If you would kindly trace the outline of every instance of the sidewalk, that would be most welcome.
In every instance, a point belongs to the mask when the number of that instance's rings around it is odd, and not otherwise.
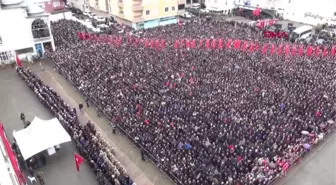
[[[137,185],[173,185],[173,182],[166,176],[157,168],[149,161],[143,162],[139,151],[133,143],[123,135],[120,133],[115,134],[117,135],[112,134],[112,128],[108,125],[108,121],[102,117],[98,117],[94,108],[90,107],[90,108],[85,107],[85,113],[79,116],[80,123],[85,124],[89,120],[96,125],[97,131],[99,131],[104,138],[116,148],[116,157],[120,162],[126,168],[128,173]],[[46,61],[45,66],[44,65],[45,70],[43,71],[40,70],[39,65],[31,66],[31,69],[43,80],[45,84],[53,88],[71,107],[76,107],[76,109],[81,101],[85,105],[85,100],[79,92],[62,77],[58,73],[54,71],[50,65],[50,63]]]

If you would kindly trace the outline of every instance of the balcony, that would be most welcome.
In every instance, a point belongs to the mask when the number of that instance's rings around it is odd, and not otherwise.
[[[123,1],[118,1],[118,7],[123,8],[124,6],[124,5]]]
[[[142,0],[133,0],[132,3],[133,1],[133,5],[141,5],[142,4]]]
[[[143,11],[143,9],[144,9],[142,5],[133,5],[132,8],[133,11]]]
[[[33,39],[35,43],[40,42],[48,41],[51,40],[51,36],[49,36],[45,37],[35,38]]]
[[[145,19],[141,16],[137,17],[134,17],[133,22],[143,22],[144,20]]]
[[[186,0],[177,0],[177,4],[186,4]]]
[[[144,14],[143,13],[142,11],[136,11],[138,12],[133,12],[134,17],[140,17]]]

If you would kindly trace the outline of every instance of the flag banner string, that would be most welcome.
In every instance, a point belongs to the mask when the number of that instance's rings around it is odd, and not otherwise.
[[[110,44],[119,47],[123,45],[134,47],[141,47],[153,49],[161,49],[169,47],[169,46],[175,49],[179,49],[183,48],[190,49],[199,49],[214,50],[231,49],[239,51],[244,51],[252,53],[259,52],[264,55],[269,54],[273,55],[298,56],[305,56],[326,57],[328,56],[335,57],[336,51],[336,46],[312,46],[310,45],[306,46],[294,44],[286,44],[260,43],[251,41],[247,41],[235,39],[230,38],[225,41],[225,40],[221,38],[215,39],[181,39],[173,41],[168,41],[164,39],[158,39],[154,38],[150,39],[146,38],[140,38],[128,36],[102,35],[98,36],[95,34],[78,32],[77,35],[79,40]]]

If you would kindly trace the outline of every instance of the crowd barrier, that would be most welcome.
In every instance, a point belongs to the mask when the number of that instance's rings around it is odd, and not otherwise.
[[[147,150],[141,145],[134,142],[134,137],[127,133],[124,128],[123,129],[120,125],[116,125],[117,129],[130,140],[131,140],[140,151],[143,151],[149,161],[155,166],[173,182],[177,185],[182,185],[184,184],[180,181],[178,179],[175,175],[168,171],[167,172],[161,169],[159,161],[154,158],[150,153],[148,150]],[[90,103],[96,107],[96,110],[100,112],[99,113],[97,112],[99,114],[102,113],[108,121],[111,121],[112,119],[107,113],[102,110],[98,108],[98,105],[96,101],[89,96],[84,92],[77,88],[77,87],[75,84],[68,75],[64,74],[62,74],[60,70],[56,67],[58,73],[67,79],[70,83],[80,94],[86,98],[88,98]]]
[[[134,138],[134,137],[127,133],[120,125],[116,125],[119,131],[129,139],[133,142],[138,149],[143,151],[148,158],[154,166],[155,166],[163,173],[172,181],[176,184],[178,185],[182,185],[184,184],[180,181],[179,181],[177,177],[169,171],[164,171],[160,168],[160,164],[142,145],[134,143]],[[90,97],[84,92],[78,89],[77,87],[68,75],[64,74],[63,75],[57,66],[56,68],[59,74],[64,76],[71,84],[71,85],[85,97],[89,99],[90,103],[92,103],[97,109],[98,105],[97,102]],[[289,167],[289,169],[293,166],[297,165],[300,161],[300,159],[307,155],[311,150],[309,151],[304,151],[303,153],[299,154],[299,156],[291,160]],[[282,175],[280,175],[275,177],[266,185],[274,185],[277,181],[281,179]],[[329,133],[330,133],[334,130],[335,126],[336,125],[332,125],[325,133],[326,137],[330,135]],[[96,110],[101,112],[110,122],[112,119],[108,114],[100,109]],[[320,142],[316,145],[313,145],[312,148],[317,147]]]
[[[303,153],[299,154],[299,156],[291,160],[289,167],[289,172],[291,168],[293,166],[294,166],[298,165],[303,157],[309,153],[311,153],[309,152],[315,149],[313,148],[316,148],[322,141],[323,143],[323,139],[320,143],[319,141],[318,144],[314,145],[311,146],[313,147],[309,150],[305,150]],[[270,181],[267,185],[273,185],[277,183],[275,182],[278,182],[283,176],[281,175],[279,176],[277,176]],[[330,133],[334,131],[335,127],[335,125],[333,125],[324,133],[326,137],[330,136]],[[324,138],[325,141],[328,138]]]

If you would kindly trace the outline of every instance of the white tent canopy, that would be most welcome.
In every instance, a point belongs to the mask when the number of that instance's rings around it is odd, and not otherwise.
[[[50,120],[43,120],[37,117],[36,116],[28,127],[19,131],[14,132],[13,135],[20,149],[22,155],[25,160],[33,156],[38,153],[47,149],[63,143],[72,141],[69,135],[60,123],[56,117]]]

